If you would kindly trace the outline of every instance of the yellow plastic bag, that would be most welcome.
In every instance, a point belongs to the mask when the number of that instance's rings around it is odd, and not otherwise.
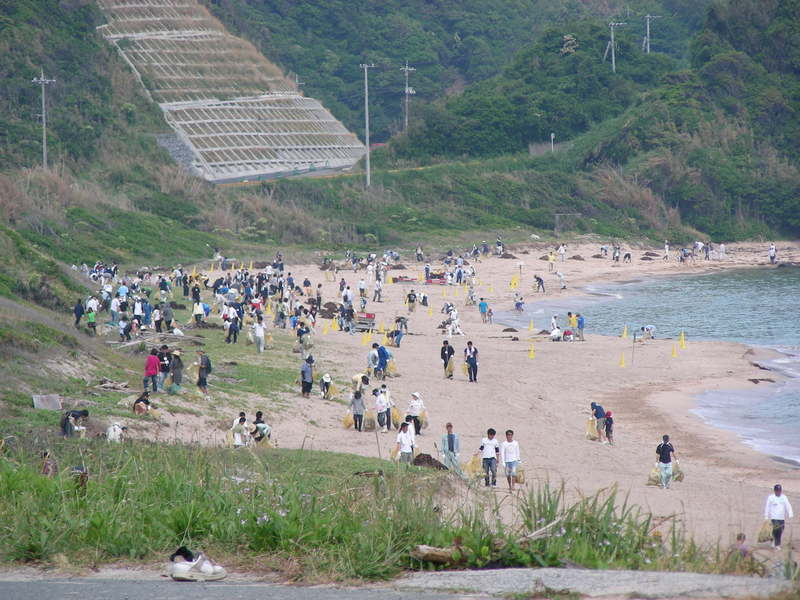
[[[770,520],[765,520],[758,532],[757,537],[757,541],[760,543],[771,541],[773,538],[773,528],[772,524]]]
[[[398,430],[403,420],[401,415],[398,409],[394,405],[391,409],[391,419],[393,427],[394,427]]]
[[[396,460],[398,459],[399,451],[397,445],[394,445],[391,449],[389,454],[391,460]]]
[[[467,477],[474,478],[479,478],[483,473],[481,460],[477,455],[473,455],[471,459],[466,463],[465,462],[462,468]]]
[[[233,447],[234,440],[233,433],[232,431],[228,430],[226,433],[226,446],[229,447]]]
[[[386,374],[389,376],[395,376],[397,373],[397,369],[396,364],[394,359],[390,359],[387,363]]]
[[[593,418],[589,418],[586,423],[586,430],[585,434],[587,439],[593,441],[598,440],[598,436],[596,428],[596,420]]]
[[[525,484],[525,472],[523,468],[518,466],[517,468],[516,475],[516,483],[519,484]]]
[[[654,465],[649,474],[646,486],[647,485],[654,486],[660,486],[660,471],[657,465]]]
[[[422,410],[419,416],[420,423],[421,427],[421,429],[425,429],[428,427],[429,423],[427,412],[426,410]]]
[[[377,429],[377,425],[376,414],[374,410],[367,410],[364,416],[363,423],[363,427],[362,427],[364,431],[374,431]]]
[[[447,363],[446,374],[448,377],[452,377],[454,371],[455,360],[451,357]]]
[[[354,418],[352,414],[348,412],[343,418],[343,425],[345,429],[349,429],[353,427],[354,423]]]
[[[685,474],[679,463],[677,461],[673,465],[672,478],[674,481],[683,482]]]
[[[469,371],[468,370],[468,364],[465,362],[463,362],[462,365],[462,372],[464,375],[468,375]]]

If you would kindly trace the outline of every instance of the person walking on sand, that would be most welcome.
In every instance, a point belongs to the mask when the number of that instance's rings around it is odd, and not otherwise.
[[[411,396],[411,400],[409,403],[406,413],[406,419],[410,418],[414,425],[414,432],[415,436],[421,435],[421,421],[420,417],[425,408],[419,392],[414,392]]]
[[[412,289],[406,298],[407,303],[408,313],[414,313],[416,305],[417,297],[414,290]]]
[[[662,259],[664,261],[668,261],[669,259],[669,254],[670,246],[668,240],[664,240],[664,255]]]
[[[553,272],[555,269],[556,256],[552,249],[549,253],[547,258],[548,262],[548,272]]]
[[[768,255],[769,254],[770,263],[774,265],[776,262],[776,245],[772,242],[769,247]]]
[[[464,351],[464,356],[468,372],[469,382],[477,382],[478,362],[478,349],[474,346],[472,341],[468,341],[467,346]]]
[[[409,423],[404,421],[401,424],[399,433],[397,434],[396,445],[400,463],[409,464],[412,462],[413,456],[414,436],[409,429]]]
[[[356,391],[351,394],[350,406],[352,411],[354,422],[354,429],[360,433],[363,429],[363,418],[365,410],[365,404],[361,391]]]
[[[451,362],[455,352],[453,346],[446,340],[444,340],[440,352],[440,356],[443,363],[444,373],[445,377],[449,379],[453,379],[453,368]]]
[[[448,422],[446,425],[446,433],[442,435],[441,443],[443,463],[448,469],[463,478],[463,473],[460,466],[458,458],[460,453],[460,441],[459,437],[454,431],[452,423]]]
[[[482,458],[482,466],[484,473],[485,487],[496,487],[497,462],[500,456],[500,446],[498,440],[495,438],[496,432],[494,428],[488,428],[486,437],[482,439],[481,444],[476,455],[480,453]]]
[[[500,453],[501,459],[504,465],[508,486],[510,491],[514,491],[514,484],[516,483],[517,469],[521,459],[520,451],[518,442],[514,438],[514,431],[510,429],[505,432],[506,440],[500,444]]]
[[[536,290],[537,294],[540,290],[542,293],[546,293],[544,279],[538,275],[534,275],[534,279],[536,284]]]
[[[606,411],[605,422],[604,424],[606,439],[609,445],[613,445],[613,428],[614,422],[611,411]]]
[[[480,301],[478,305],[480,315],[483,323],[487,323],[487,318],[488,304],[484,298],[480,298]]]
[[[781,547],[781,540],[785,525],[785,521],[793,517],[793,511],[790,503],[788,499],[782,492],[782,485],[776,484],[773,489],[773,493],[769,495],[766,501],[764,512],[765,518],[771,521],[772,527],[772,547],[779,550]]]
[[[603,441],[603,437],[605,430],[605,423],[606,413],[602,406],[594,402],[591,402],[590,407],[592,414],[595,419],[595,425],[599,443]]]
[[[580,341],[585,341],[584,335],[585,323],[585,318],[581,313],[577,313],[577,339]]]
[[[313,367],[314,361],[313,357],[309,356],[303,362],[301,366],[301,395],[306,398],[310,398],[313,385]]]
[[[658,465],[660,473],[660,481],[662,489],[668,489],[672,479],[673,471],[672,461],[675,457],[675,450],[673,446],[670,442],[670,436],[665,434],[662,438],[662,443],[657,446],[656,451],[658,458]]]

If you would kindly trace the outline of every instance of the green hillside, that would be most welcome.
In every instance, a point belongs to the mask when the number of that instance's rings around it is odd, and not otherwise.
[[[370,101],[372,141],[383,141],[402,128],[403,73],[398,69],[406,61],[417,69],[411,74],[410,85],[417,91],[412,104],[424,104],[460,91],[466,84],[491,78],[503,70],[522,47],[538,37],[550,25],[591,17],[601,24],[615,16],[631,19],[631,36],[641,43],[643,16],[648,12],[671,17],[660,20],[654,46],[677,59],[685,57],[688,38],[702,23],[708,0],[610,0],[606,1],[568,0],[500,0],[489,3],[478,0],[415,0],[400,2],[369,0],[365,2],[297,0],[266,2],[262,0],[203,0],[210,10],[231,28],[254,42],[270,59],[301,76],[306,93],[320,100],[353,131],[363,132],[363,76],[358,64],[369,62],[376,65],[370,76]]]

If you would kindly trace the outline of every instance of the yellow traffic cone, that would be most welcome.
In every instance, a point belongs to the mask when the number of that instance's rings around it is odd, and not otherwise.
[[[672,349],[671,353],[671,357],[674,358],[678,356],[677,347],[674,343]]]
[[[335,319],[331,319],[331,330],[334,331],[339,331],[338,321]]]
[[[382,322],[379,326],[378,332],[381,333],[381,334],[385,332],[385,327],[383,323]]]
[[[385,346],[388,345],[389,340],[388,339],[387,335],[384,333],[381,341],[381,345]]]
[[[491,293],[493,293],[494,289],[493,291],[493,285],[491,284],[489,284],[488,292]]]
[[[329,332],[329,328],[327,324],[326,323],[323,327],[322,332],[323,335],[327,335]]]
[[[362,333],[361,340],[361,345],[366,345],[367,343],[367,337],[366,333]]]
[[[442,287],[441,293],[442,297],[446,297],[447,296],[446,292],[446,288]]]
[[[679,343],[681,349],[685,349],[686,347],[686,343],[685,334],[683,330],[680,332]]]
[[[535,351],[534,344],[531,344],[530,347],[529,351],[528,356],[530,359],[534,359],[535,357]]]
[[[529,324],[528,329],[530,331],[534,331],[534,323],[533,319],[531,319]]]
[[[429,306],[428,309],[428,316],[432,316],[433,315],[432,306]]]
[[[624,339],[628,338],[628,326],[626,325],[625,324],[621,337]]]
[[[620,369],[621,368],[625,368],[625,360],[624,353],[622,353],[621,356],[619,364]]]
[[[454,290],[454,295],[455,297],[459,296],[459,290],[457,286]]]

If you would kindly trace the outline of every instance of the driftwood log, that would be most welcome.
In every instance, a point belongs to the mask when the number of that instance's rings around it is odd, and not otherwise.
[[[447,565],[456,565],[459,561],[454,558],[454,555],[463,556],[463,553],[459,552],[457,547],[442,548],[425,545],[419,545],[409,553],[413,559],[436,564]],[[564,517],[562,516],[541,528],[526,535],[520,537],[519,541],[521,545],[527,544],[537,540],[552,536],[552,529],[562,521]],[[500,549],[506,544],[501,540],[495,540],[493,545],[496,550]]]

